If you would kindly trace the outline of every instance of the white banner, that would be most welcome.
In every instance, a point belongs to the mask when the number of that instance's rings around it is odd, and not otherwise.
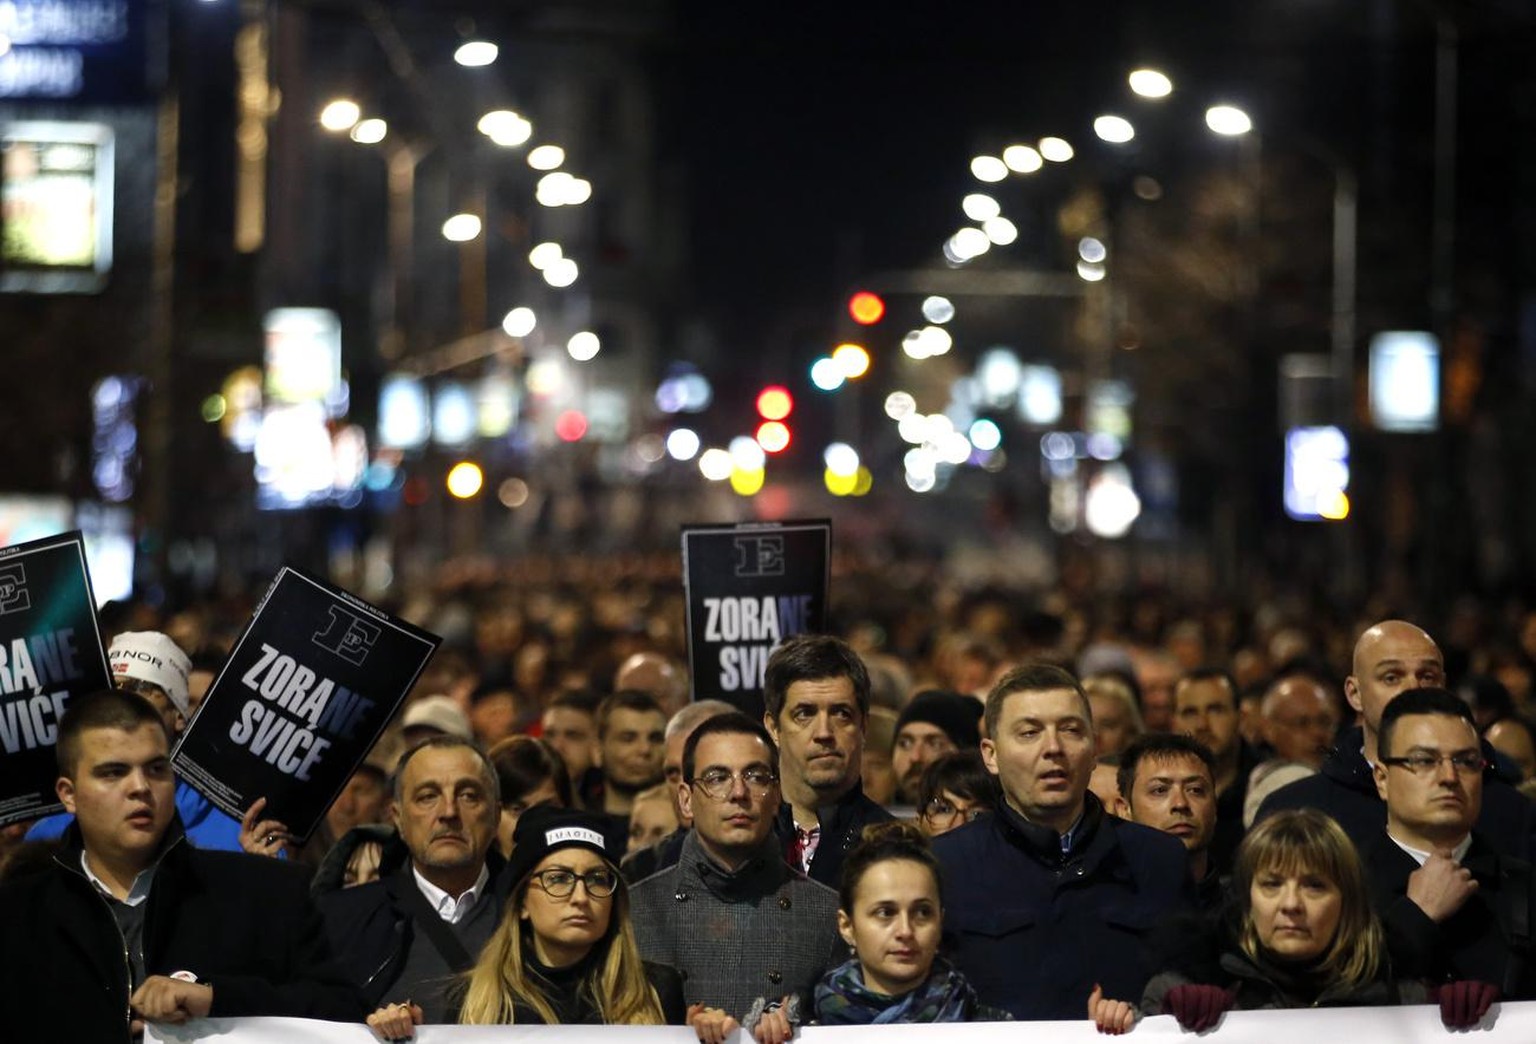
[[[1441,1023],[1437,1006],[1420,1006],[1239,1012],[1228,1013],[1216,1029],[1198,1037],[1184,1033],[1170,1015],[1147,1018],[1135,1027],[1130,1037],[1151,1042],[1180,1040],[1202,1044],[1273,1044],[1277,1041],[1348,1041],[1352,1044],[1452,1044],[1453,1038]],[[1030,1044],[1108,1044],[1085,1018],[1074,1022],[990,1023],[864,1027],[808,1028],[796,1035],[801,1044],[986,1044],[1000,1034],[1027,1034]],[[219,1044],[377,1044],[378,1040],[366,1026],[298,1019],[252,1018],[200,1020],[184,1027],[152,1026],[145,1033],[145,1044],[183,1044],[214,1039]],[[695,1035],[683,1027],[422,1026],[415,1037],[422,1044],[467,1044],[471,1042],[524,1040],[533,1044],[698,1044]],[[1536,1001],[1495,1005],[1477,1031],[1476,1044],[1530,1044],[1536,1040]],[[752,1044],[751,1038],[739,1033],[729,1044]]]

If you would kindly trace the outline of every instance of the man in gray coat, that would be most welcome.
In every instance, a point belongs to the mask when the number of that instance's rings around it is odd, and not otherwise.
[[[828,969],[841,963],[845,948],[836,932],[837,893],[803,876],[785,863],[774,836],[774,817],[779,807],[778,750],[763,725],[735,711],[706,721],[691,734],[684,749],[680,804],[694,822],[678,863],[639,882],[631,892],[634,926],[643,958],[676,968],[683,976],[686,997],[700,1040],[715,1044],[743,1022],[759,1041],[771,1044],[786,1037],[799,999],[808,1013],[811,989]]]

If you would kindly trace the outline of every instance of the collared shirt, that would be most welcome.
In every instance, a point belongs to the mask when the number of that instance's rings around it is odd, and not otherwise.
[[[126,897],[118,899],[104,881],[95,874],[91,868],[85,852],[81,851],[81,866],[87,878],[100,893],[108,899],[132,907],[137,907],[147,900],[158,863],[154,864],[137,874]]]
[[[1063,856],[1069,854],[1072,848],[1076,833],[1083,822],[1084,814],[1080,812],[1079,816],[1067,830],[1060,835],[1060,840],[1061,852]]]
[[[428,881],[413,864],[412,871],[418,888],[440,917],[449,924],[457,924],[468,914],[480,897],[489,879],[489,869],[482,866],[475,884],[456,898]]]
[[[797,866],[804,873],[808,874],[822,835],[820,825],[806,829],[795,823],[795,837],[791,839],[789,856],[791,864]]]
[[[1393,836],[1389,829],[1388,838],[1422,867],[1430,856],[1430,852],[1417,849],[1410,846]],[[1464,858],[1472,842],[1470,833],[1452,850],[1451,857],[1453,862],[1459,865]]]

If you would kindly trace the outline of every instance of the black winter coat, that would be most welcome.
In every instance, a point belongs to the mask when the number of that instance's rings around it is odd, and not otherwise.
[[[806,876],[836,890],[840,886],[841,869],[846,855],[860,840],[865,826],[890,821],[894,818],[891,813],[863,793],[861,785],[855,787],[832,804],[818,808],[820,838]],[[792,805],[782,803],[775,825],[781,851],[787,856],[796,836]]]
[[[1318,774],[1290,783],[1271,794],[1259,808],[1258,820],[1280,810],[1314,808],[1334,818],[1351,838],[1370,838],[1383,831],[1386,825],[1386,806],[1376,789],[1371,769],[1363,754],[1363,728],[1356,726],[1344,731]],[[1475,829],[1497,851],[1536,863],[1536,819],[1531,802],[1500,777],[1493,767],[1493,750],[1484,742],[1483,753],[1491,763],[1485,774],[1482,807]]]
[[[302,870],[261,856],[195,849],[182,837],[179,821],[173,824],[146,901],[144,959],[146,976],[189,972],[214,989],[210,1017],[279,1016],[356,1021],[366,1014],[361,999],[334,964]],[[72,823],[54,860],[45,870],[7,883],[0,891],[0,992],[6,1012],[3,1035],[6,1040],[79,1044],[129,1040],[130,969],[123,939],[110,907],[82,871],[80,830]]]

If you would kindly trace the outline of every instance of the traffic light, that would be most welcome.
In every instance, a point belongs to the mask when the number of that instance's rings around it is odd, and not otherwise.
[[[854,321],[862,325],[871,325],[880,321],[886,310],[885,303],[879,295],[869,291],[859,291],[850,298],[848,305],[849,313]]]
[[[793,411],[793,398],[786,388],[774,384],[762,389],[756,400],[756,407],[761,417],[768,421],[782,421]]]

